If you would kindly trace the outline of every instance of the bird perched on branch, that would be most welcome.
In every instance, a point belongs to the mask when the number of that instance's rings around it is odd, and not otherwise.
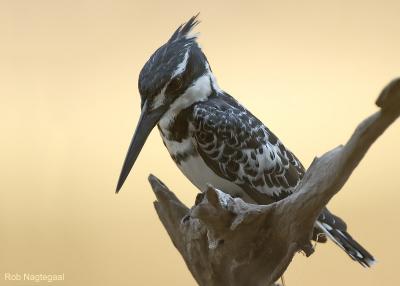
[[[183,173],[195,186],[204,191],[209,184],[235,197],[240,197],[247,202],[266,204],[282,199],[292,194],[304,176],[305,169],[301,163],[263,123],[231,96],[222,90],[218,85],[209,63],[197,42],[197,37],[189,32],[198,24],[196,15],[175,31],[167,42],[155,51],[140,72],[138,85],[141,98],[141,115],[127,154],[119,179],[116,192],[120,190],[152,129],[157,125],[164,143],[172,158]],[[375,261],[372,255],[351,237],[343,220],[332,214],[325,208],[320,215],[315,225],[314,238],[319,241],[323,241],[325,235],[336,243],[354,260],[365,266],[371,266]]]

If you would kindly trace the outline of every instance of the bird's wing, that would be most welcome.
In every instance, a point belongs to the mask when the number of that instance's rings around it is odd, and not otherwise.
[[[304,168],[298,159],[288,150],[284,146],[274,134],[253,115],[228,94],[224,94],[215,97],[203,103],[197,104],[194,108],[194,114],[192,130],[194,138],[197,143],[197,149],[207,165],[218,175],[243,187],[247,187],[250,192],[257,193],[255,201],[260,193],[276,200],[282,199],[292,193],[304,174]]]

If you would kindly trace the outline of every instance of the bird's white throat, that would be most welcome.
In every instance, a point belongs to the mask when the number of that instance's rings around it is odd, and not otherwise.
[[[168,134],[169,128],[178,114],[183,110],[197,102],[205,101],[211,95],[214,83],[216,86],[215,80],[211,72],[209,72],[196,79],[190,87],[172,103],[168,110],[161,118],[159,122],[159,126],[165,134]]]

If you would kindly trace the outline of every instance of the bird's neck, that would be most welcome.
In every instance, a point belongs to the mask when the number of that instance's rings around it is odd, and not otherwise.
[[[163,115],[158,124],[159,127],[163,135],[168,137],[173,130],[175,129],[178,119],[184,120],[188,118],[182,118],[187,111],[197,103],[200,102],[207,101],[210,97],[215,96],[222,92],[218,85],[214,76],[210,70],[207,70],[207,72],[195,80],[189,88],[173,102],[167,112]]]

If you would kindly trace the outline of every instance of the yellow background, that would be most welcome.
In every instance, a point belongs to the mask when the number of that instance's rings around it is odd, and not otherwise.
[[[197,192],[177,169],[164,148],[157,131],[152,133],[121,193],[115,196],[114,190],[121,166],[139,114],[138,73],[152,52],[167,40],[177,26],[199,11],[202,23],[195,29],[201,33],[199,40],[222,87],[245,105],[275,132],[288,147],[308,166],[315,155],[319,155],[345,141],[359,122],[377,109],[373,104],[382,87],[400,72],[400,1],[103,1],[99,0],[75,1],[10,1],[0,0],[0,115],[1,145],[0,170],[1,178],[0,213],[0,285],[27,285],[23,283],[4,281],[3,273],[65,273],[65,281],[53,285],[194,285],[194,281],[157,218],[152,205],[154,198],[146,179],[149,173],[155,173],[188,204],[192,205]],[[346,220],[352,234],[380,260],[375,268],[368,270],[353,262],[332,243],[319,246],[310,259],[297,254],[286,275],[286,285],[400,285],[399,267],[400,187],[400,125],[397,121],[374,145],[339,195],[330,204],[331,209]]]

